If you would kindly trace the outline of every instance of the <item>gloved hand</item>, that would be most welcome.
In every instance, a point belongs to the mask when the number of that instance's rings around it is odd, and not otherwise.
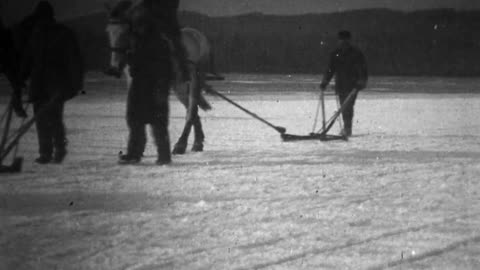
[[[362,90],[366,88],[366,81],[362,80],[359,80],[358,82],[357,80],[356,87],[358,90]]]
[[[15,113],[18,117],[22,118],[26,118],[27,116],[27,114],[22,105],[21,99],[17,97],[14,97],[12,101],[12,106]]]

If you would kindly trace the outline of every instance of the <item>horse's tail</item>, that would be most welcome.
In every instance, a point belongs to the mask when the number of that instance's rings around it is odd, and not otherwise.
[[[208,69],[211,74],[215,74],[215,75],[217,74],[215,70],[215,56],[213,52],[213,50],[211,50],[209,54],[209,58]]]
[[[200,95],[198,102],[198,105],[202,110],[207,111],[212,109],[211,105],[209,103],[204,97],[203,95]]]
[[[206,80],[224,80],[224,77],[218,74],[215,69],[215,59],[214,50],[211,50],[209,53],[209,57],[207,67],[208,72]]]

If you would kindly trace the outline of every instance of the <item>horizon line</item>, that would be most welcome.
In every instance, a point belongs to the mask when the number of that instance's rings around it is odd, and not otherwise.
[[[212,18],[228,18],[246,16],[252,15],[271,16],[293,17],[298,16],[325,15],[339,14],[346,13],[366,11],[372,11],[376,10],[381,11],[388,11],[407,14],[422,12],[433,11],[439,11],[446,10],[444,11],[463,12],[471,12],[480,11],[480,8],[474,9],[460,9],[451,7],[439,8],[428,8],[412,10],[397,9],[389,8],[379,7],[377,8],[357,8],[349,9],[338,11],[316,12],[285,13],[270,13],[261,11],[243,12],[235,14],[225,15],[211,15],[204,12],[194,10],[184,9],[178,11],[178,13],[193,13]],[[60,16],[56,18],[61,21],[74,19],[89,16],[95,14],[102,13],[106,12],[102,9],[97,9],[84,14],[76,15]]]

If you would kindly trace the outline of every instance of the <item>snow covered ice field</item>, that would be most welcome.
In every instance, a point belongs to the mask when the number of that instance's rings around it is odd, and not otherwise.
[[[357,102],[353,136],[349,142],[282,142],[278,133],[217,97],[207,96],[214,109],[209,112],[201,112],[206,137],[205,152],[174,156],[172,166],[156,166],[153,144],[150,138],[145,158],[139,166],[120,166],[116,164],[118,152],[126,146],[127,131],[124,119],[126,93],[123,82],[90,73],[86,87],[87,95],[78,97],[66,105],[66,119],[69,141],[69,153],[63,165],[34,165],[37,143],[33,128],[22,140],[19,154],[25,157],[23,173],[13,175],[0,175],[0,269],[480,269],[480,96],[480,79],[405,78],[372,78],[368,89],[360,94]],[[311,130],[318,97],[318,76],[248,75],[229,74],[224,82],[212,82],[215,88],[259,115],[295,134],[308,134]],[[178,138],[184,123],[185,110],[172,96],[170,131],[172,146]],[[331,115],[337,104],[330,93],[326,98],[327,116]],[[2,111],[8,99],[2,96]]]

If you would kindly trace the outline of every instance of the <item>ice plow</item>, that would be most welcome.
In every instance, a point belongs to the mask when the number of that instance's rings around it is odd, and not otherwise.
[[[312,132],[306,135],[298,135],[285,133],[281,134],[282,141],[288,142],[306,140],[315,140],[326,141],[339,140],[348,141],[348,137],[344,134],[337,135],[329,134],[328,133],[331,129],[337,120],[340,126],[340,129],[343,130],[343,125],[341,116],[343,112],[346,108],[348,104],[353,98],[358,91],[357,89],[353,89],[341,105],[337,95],[337,105],[338,109],[334,113],[327,121],[325,117],[325,112],[324,91],[320,91],[320,96],[313,127]],[[322,129],[315,131],[318,120],[319,108],[322,107]]]

